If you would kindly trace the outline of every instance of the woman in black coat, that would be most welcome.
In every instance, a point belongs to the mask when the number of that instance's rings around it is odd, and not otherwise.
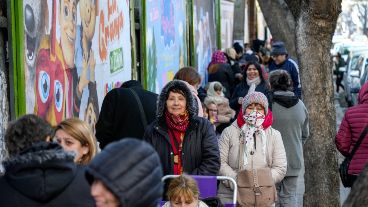
[[[157,117],[155,121],[149,125],[144,134],[144,140],[151,144],[156,150],[160,157],[163,169],[164,175],[173,174],[180,174],[185,173],[195,175],[216,175],[220,167],[219,152],[218,145],[215,132],[213,127],[207,119],[197,116],[198,112],[198,107],[188,87],[181,81],[175,80],[168,83],[162,90],[157,105]]]
[[[243,76],[244,78],[242,82],[237,85],[232,96],[230,100],[230,107],[235,110],[238,115],[239,110],[241,107],[242,100],[248,93],[250,91],[254,92],[255,91],[263,93],[267,98],[269,101],[270,99],[269,95],[270,91],[268,81],[264,78],[264,74],[261,67],[257,62],[252,61],[245,65],[243,72]]]

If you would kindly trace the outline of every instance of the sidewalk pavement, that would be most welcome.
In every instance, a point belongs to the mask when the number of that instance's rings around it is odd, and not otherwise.
[[[336,131],[337,131],[339,127],[347,107],[344,96],[341,92],[335,99],[336,119]],[[299,175],[297,192],[297,199],[298,207],[302,207],[303,205],[303,195],[305,190],[304,179],[304,165],[302,171],[301,169],[301,174]],[[344,188],[340,181],[340,204],[342,205],[343,203],[346,199],[350,191],[350,188]],[[338,162],[339,164],[343,161],[344,157],[338,152]]]

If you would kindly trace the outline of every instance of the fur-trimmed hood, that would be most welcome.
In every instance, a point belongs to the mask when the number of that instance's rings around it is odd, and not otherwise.
[[[77,168],[73,161],[74,157],[74,153],[66,153],[58,143],[37,142],[29,148],[18,155],[3,162],[6,172],[4,176],[6,180],[14,189],[30,199],[40,202],[47,202],[60,194],[69,184],[74,178],[76,174]]]
[[[198,105],[195,100],[190,90],[183,81],[177,80],[173,80],[166,84],[164,88],[162,90],[160,94],[157,102],[157,106],[156,117],[159,121],[163,121],[164,119],[166,107],[166,101],[168,98],[169,92],[173,90],[173,89],[177,89],[183,91],[186,99],[187,106],[187,110],[189,114],[189,119],[192,120],[198,116]]]

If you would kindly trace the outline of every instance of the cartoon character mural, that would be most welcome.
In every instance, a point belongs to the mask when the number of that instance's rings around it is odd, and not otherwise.
[[[130,1],[107,0],[102,1],[94,0],[42,0],[38,1],[28,0],[23,0],[24,17],[24,45],[26,69],[24,74],[26,83],[26,112],[39,114],[54,125],[65,119],[73,116],[85,120],[93,127],[98,118],[100,104],[108,91],[115,87],[119,87],[122,81],[131,80],[131,53],[129,11]],[[34,57],[34,64],[31,63]]]
[[[53,0],[52,5],[52,19],[51,34],[43,37],[41,41],[40,47],[36,61],[36,97],[35,113],[48,120],[51,124],[55,125],[65,118],[65,103],[66,95],[65,97],[67,78],[65,70],[66,65],[62,51],[62,50],[56,41],[56,0]],[[70,41],[71,37],[66,40]]]
[[[89,94],[96,94],[96,98],[92,99],[97,102],[96,105],[98,106],[97,92],[95,78],[95,68],[96,64],[95,57],[94,53],[92,49],[92,41],[95,33],[95,29],[97,13],[97,0],[80,0],[80,4],[79,6],[81,23],[80,26],[77,26],[77,39],[75,47],[76,47],[76,63],[77,71],[74,70],[73,75],[73,79],[75,87],[73,94],[74,101],[73,102],[73,115],[79,117],[80,108],[81,100],[84,88],[88,87]],[[99,113],[98,109],[93,111],[97,114]],[[79,73],[79,82],[77,82],[78,78]],[[87,77],[89,73],[89,78]]]
[[[32,0],[23,0],[23,13],[24,21],[23,19],[24,37],[24,54],[25,70],[26,90],[26,94],[33,94],[33,96],[29,96],[28,99],[29,104],[27,106],[27,111],[33,111],[34,106],[35,102],[35,89],[34,85],[35,81],[35,64],[41,39],[45,33],[48,29],[48,16],[49,12],[46,0],[40,0],[36,1]]]
[[[145,49],[147,54],[145,58],[146,63],[146,82],[149,90],[153,91],[158,93],[168,81],[172,80],[173,76],[180,67],[186,66],[188,63],[187,53],[188,47],[186,39],[187,33],[186,26],[187,28],[187,23],[186,19],[187,13],[186,7],[187,1],[183,0],[166,0],[154,1],[150,0],[145,2],[146,10],[145,17],[147,28]]]

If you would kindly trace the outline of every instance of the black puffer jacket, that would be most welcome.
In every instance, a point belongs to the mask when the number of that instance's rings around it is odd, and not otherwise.
[[[224,88],[224,94],[226,98],[230,98],[234,88],[235,78],[233,71],[230,65],[226,63],[221,64],[221,63],[218,64],[210,65],[208,77],[208,82],[210,82],[217,81],[221,83]]]
[[[172,149],[165,119],[166,102],[169,92],[174,88],[178,89],[183,91],[186,97],[187,103],[187,109],[189,113],[189,125],[184,137],[183,142],[182,157],[183,163],[183,171],[186,173],[196,175],[216,175],[219,169],[220,165],[218,144],[214,128],[208,120],[197,116],[197,109],[192,95],[189,89],[185,85],[185,84],[179,81],[170,81],[162,90],[157,105],[157,120],[148,126],[144,135],[144,140],[151,144],[157,151],[160,157],[163,169],[164,175],[173,174],[173,161],[171,158]]]
[[[6,207],[83,207],[94,206],[94,201],[90,194],[90,188],[84,176],[84,167],[75,165],[73,161],[74,156],[65,152],[58,144],[54,143],[39,142],[34,144],[32,147],[19,155],[3,163],[6,171],[5,175],[0,178],[0,206]]]

